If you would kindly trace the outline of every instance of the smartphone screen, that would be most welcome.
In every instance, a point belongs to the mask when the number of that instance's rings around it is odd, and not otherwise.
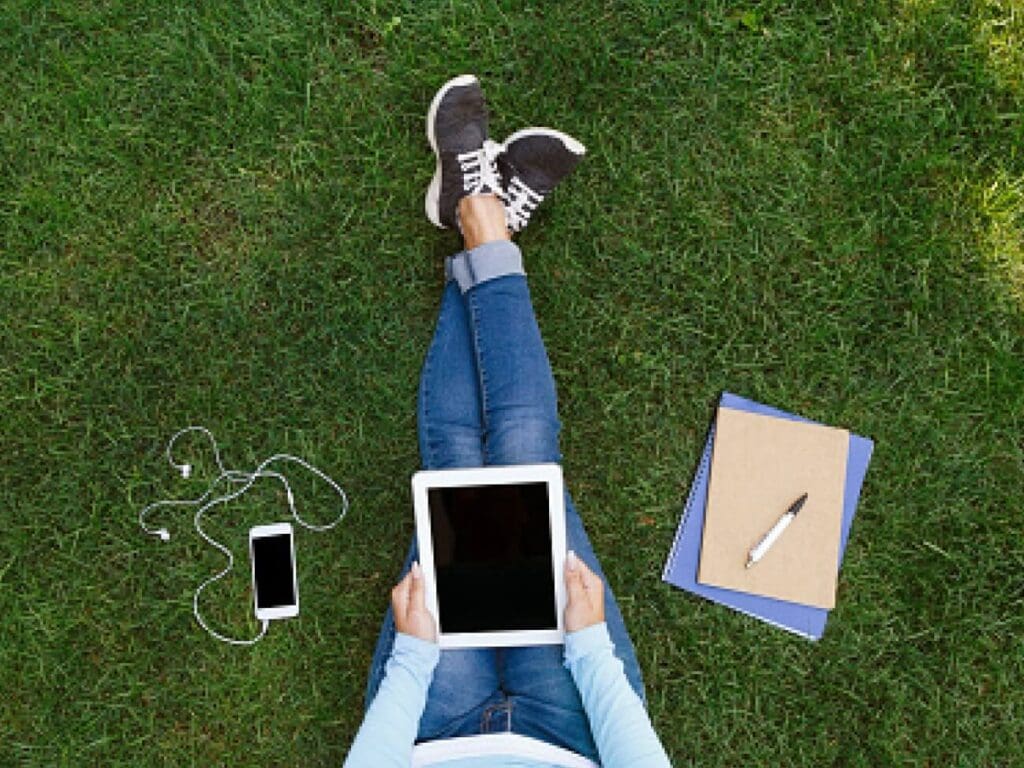
[[[296,595],[292,557],[292,536],[286,533],[252,538],[252,551],[257,610],[295,605]]]

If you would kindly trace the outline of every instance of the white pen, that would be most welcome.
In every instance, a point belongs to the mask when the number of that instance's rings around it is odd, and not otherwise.
[[[804,493],[801,497],[796,500],[753,549],[749,552],[746,568],[749,568],[763,558],[770,548],[790,524],[801,509],[808,498],[808,494]]]

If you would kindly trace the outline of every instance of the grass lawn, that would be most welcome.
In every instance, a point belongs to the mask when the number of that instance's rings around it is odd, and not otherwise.
[[[0,23],[0,765],[340,765],[361,719],[365,678],[381,614],[413,528],[407,477],[418,467],[414,394],[442,283],[441,259],[458,241],[425,221],[421,197],[433,170],[422,119],[433,90],[458,72],[481,76],[498,138],[524,125],[554,125],[584,140],[589,156],[520,238],[560,391],[566,476],[638,646],[655,726],[676,765],[1006,766],[1024,764],[1024,137],[1024,9],[1019,0],[760,3],[550,3],[94,2],[4,0]],[[717,395],[725,389],[873,437],[877,446],[840,581],[838,604],[822,642],[811,644],[666,586],[659,579]],[[223,561],[194,535],[188,511],[156,516],[174,535],[165,546],[136,528],[138,508],[160,497],[201,493],[213,465],[201,442],[182,446],[198,471],[184,482],[163,461],[165,439],[190,422],[211,427],[230,466],[245,467],[278,450],[302,455],[342,482],[352,499],[351,515],[331,534],[297,534],[303,612],[250,650],[218,645],[192,622],[191,591]],[[244,540],[250,525],[284,518],[283,500],[269,488],[221,511],[212,527],[237,549],[241,566],[208,594],[207,615],[225,632],[253,633]],[[324,488],[296,488],[308,517],[329,517]]]

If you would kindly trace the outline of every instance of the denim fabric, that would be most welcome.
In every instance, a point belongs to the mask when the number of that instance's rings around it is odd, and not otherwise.
[[[419,444],[423,466],[428,469],[561,461],[555,383],[533,311],[525,276],[515,271],[470,285],[464,294],[454,279],[445,286],[434,336],[421,373],[418,407]],[[507,730],[547,741],[597,761],[597,752],[575,683],[563,663],[563,646],[539,646],[517,648],[444,650],[433,677],[418,736],[418,741]],[[605,605],[607,628],[632,688],[646,702],[640,669],[619,609],[611,591],[606,586]],[[573,502],[566,494],[566,544],[598,574],[605,578]],[[366,706],[373,702],[395,639],[393,614],[387,610],[367,682]],[[402,577],[418,554],[414,538],[401,573]],[[510,242],[503,257],[514,264],[510,249],[519,250]]]
[[[508,248],[505,241],[494,241],[482,245],[469,251],[465,251],[447,258],[445,262],[445,271],[446,279],[455,279],[463,293],[479,284],[494,278],[512,274],[524,275],[522,257],[518,248]]]

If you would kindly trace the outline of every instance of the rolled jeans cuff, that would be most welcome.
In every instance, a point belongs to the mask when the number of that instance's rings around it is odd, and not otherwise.
[[[465,293],[477,285],[503,276],[516,274],[525,275],[521,251],[516,244],[508,240],[498,240],[485,243],[472,249],[447,258],[445,264],[446,279],[450,280],[454,279],[458,284],[461,292]]]

